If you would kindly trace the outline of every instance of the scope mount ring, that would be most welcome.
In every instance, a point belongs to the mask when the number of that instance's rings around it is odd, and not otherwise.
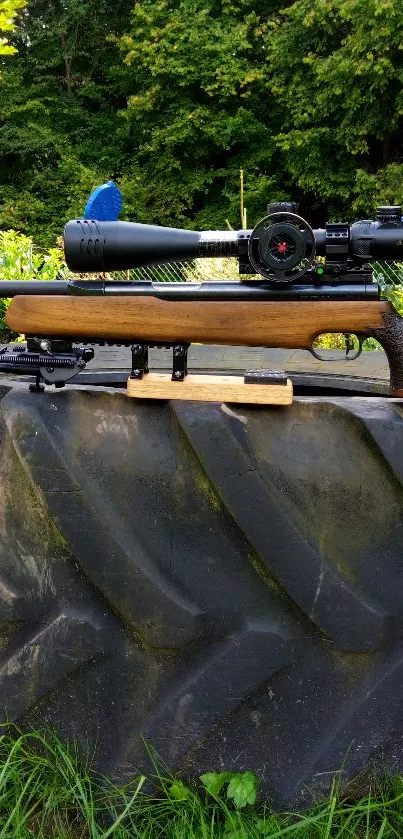
[[[272,282],[281,283],[292,283],[301,278],[313,265],[315,258],[315,239],[313,231],[309,224],[297,214],[286,212],[279,212],[268,215],[259,221],[250,235],[248,246],[248,257],[256,272]]]

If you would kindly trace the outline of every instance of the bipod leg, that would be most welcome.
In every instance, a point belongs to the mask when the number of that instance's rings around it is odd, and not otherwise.
[[[30,384],[29,387],[29,391],[37,393],[44,392],[45,388],[44,387],[41,383],[41,375],[38,373],[36,376],[35,384]]]

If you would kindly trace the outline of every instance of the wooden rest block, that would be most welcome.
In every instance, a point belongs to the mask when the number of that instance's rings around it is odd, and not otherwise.
[[[246,384],[242,376],[228,376],[196,374],[188,374],[182,382],[172,381],[170,374],[156,373],[149,372],[141,379],[135,379],[129,378],[127,384],[127,396],[137,398],[202,401],[244,403],[275,405],[291,405],[293,398],[293,389],[291,380],[287,379],[287,384]]]

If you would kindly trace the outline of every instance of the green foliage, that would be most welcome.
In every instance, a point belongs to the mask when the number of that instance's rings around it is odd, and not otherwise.
[[[219,796],[219,795],[225,784],[227,784],[231,779],[231,773],[227,772],[210,772],[202,775],[200,779],[208,794],[215,797]]]
[[[23,280],[36,279],[45,281],[55,279],[56,275],[62,276],[67,274],[67,269],[64,263],[64,256],[61,248],[51,248],[45,253],[34,247],[33,239],[13,230],[0,232],[0,280]],[[4,319],[10,301],[0,297],[0,332],[2,340],[9,340],[10,334]]]
[[[89,193],[94,186],[119,172],[123,150],[119,141],[120,121],[117,109],[125,104],[120,88],[117,46],[109,41],[109,37],[119,35],[129,18],[132,0],[99,0],[95,15],[93,4],[79,0],[30,0],[27,11],[12,39],[19,55],[10,59],[3,73],[0,93],[0,227],[14,227],[32,236],[43,246],[53,245],[68,219],[81,214]]]
[[[403,5],[397,0],[297,0],[277,17],[267,34],[267,73],[273,84],[276,98],[282,100],[284,108],[284,127],[277,140],[293,180],[307,194],[327,203],[333,213],[349,211],[367,216],[373,204],[401,201],[403,190],[403,169],[401,156],[403,56],[401,47],[403,32]]]
[[[56,275],[66,274],[67,270],[64,263],[64,257],[62,248],[50,248],[47,252],[43,252],[34,246],[32,238],[13,230],[0,231],[0,280],[20,280],[29,279],[48,280],[55,279]]]
[[[398,0],[274,0],[264,4],[246,0],[98,0],[95,12],[91,0],[30,0],[8,42],[19,52],[4,62],[0,87],[0,228],[18,228],[43,246],[51,246],[68,218],[81,214],[91,188],[110,177],[118,181],[124,192],[126,216],[139,221],[202,228],[225,228],[227,218],[234,228],[239,227],[239,168],[245,172],[245,195],[249,225],[263,216],[267,201],[293,197],[300,202],[300,210],[317,226],[330,217],[349,219],[372,215],[374,203],[401,202],[403,190],[403,49],[403,4]]]
[[[191,795],[191,791],[181,780],[176,780],[168,786],[168,793],[171,798],[176,801],[185,801],[189,799]]]
[[[15,27],[15,18],[17,14],[25,4],[25,0],[1,0],[0,5],[0,33],[11,33]],[[8,43],[7,38],[3,35],[0,39],[0,56],[9,55],[16,52],[15,47]]]
[[[252,772],[248,771],[243,773],[227,772],[212,772],[204,774],[200,778],[203,785],[209,794],[215,797],[219,795],[225,785],[228,785],[226,793],[227,798],[232,800],[236,808],[240,809],[248,805],[253,805],[256,803],[257,789],[257,781],[255,776]]]
[[[145,0],[133,8],[130,32],[121,38],[120,45],[127,71],[128,104],[124,116],[137,151],[132,165],[122,178],[128,212],[142,221],[192,223],[196,226],[224,227],[227,216],[235,226],[239,226],[239,170],[246,162],[248,177],[248,207],[252,216],[260,217],[269,194],[280,194],[283,189],[274,159],[276,149],[267,122],[267,113],[262,105],[265,95],[260,13],[258,3],[224,2],[217,0],[189,0],[180,4],[169,0]]]
[[[345,801],[335,786],[328,801],[323,801],[304,813],[275,813],[266,805],[237,810],[215,794],[205,796],[192,784],[171,777],[153,777],[154,794],[144,793],[146,777],[141,776],[121,787],[96,774],[90,762],[81,755],[74,744],[63,745],[53,733],[36,731],[24,733],[12,726],[4,726],[0,742],[0,839],[141,839],[258,839],[380,839],[390,839],[401,836],[403,823],[403,781],[401,777],[382,783],[372,782],[372,792],[361,799]],[[206,773],[211,778],[229,774],[241,785],[241,779],[253,773],[225,773]]]

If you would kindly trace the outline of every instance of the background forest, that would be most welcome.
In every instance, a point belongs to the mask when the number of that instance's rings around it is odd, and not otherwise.
[[[198,228],[225,228],[225,219],[239,228],[239,168],[244,170],[248,225],[264,215],[267,201],[292,197],[300,202],[300,211],[316,226],[327,219],[370,217],[377,203],[401,203],[403,196],[403,3],[399,0],[270,0],[140,0],[29,0],[16,17],[17,26],[7,37],[18,52],[0,56],[0,228],[21,230],[41,246],[53,246],[66,220],[81,214],[92,187],[112,177],[124,192],[124,217],[132,220]]]

